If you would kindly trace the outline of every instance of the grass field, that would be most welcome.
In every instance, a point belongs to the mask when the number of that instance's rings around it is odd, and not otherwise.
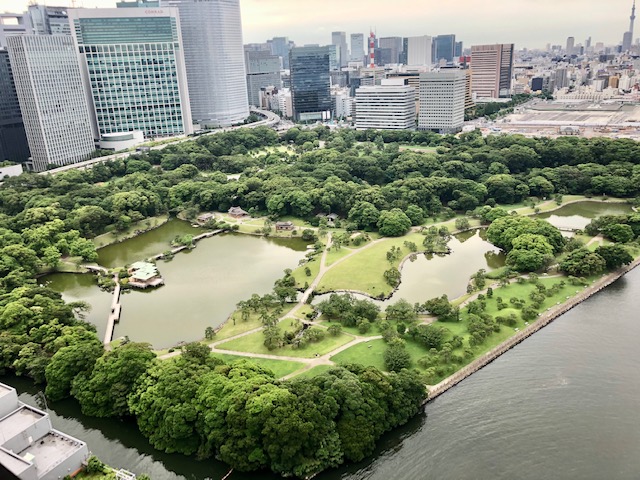
[[[252,312],[247,320],[242,320],[241,314],[240,310],[235,310],[230,316],[221,329],[217,332],[215,337],[207,343],[210,343],[228,338],[262,326],[262,322],[258,313]],[[296,304],[285,304],[284,308],[279,316],[286,315]]]
[[[253,357],[247,357],[228,354],[221,354],[217,352],[211,355],[219,358],[228,363],[240,360],[247,360],[263,367],[271,370],[278,379],[304,367],[304,363],[286,360],[280,360],[268,359]]]
[[[264,334],[260,331],[218,345],[217,348],[223,350],[230,350],[253,353],[305,358],[312,358],[319,355],[324,355],[353,340],[353,336],[343,333],[338,336],[327,335],[322,341],[315,343],[310,343],[301,348],[295,349],[290,346],[286,346],[275,350],[269,350],[264,345]],[[292,319],[287,319],[280,323],[281,331],[293,331]]]
[[[143,230],[144,231],[156,228],[167,222],[169,218],[168,215],[162,215],[160,216],[150,217],[133,224],[124,231],[120,232],[111,231],[93,238],[92,241],[96,248],[101,248],[126,239],[134,237],[138,235],[137,231]]]
[[[411,233],[402,237],[385,239],[349,258],[327,272],[320,282],[317,291],[321,293],[336,290],[353,290],[365,292],[373,296],[386,295],[392,291],[392,287],[386,283],[383,276],[384,272],[393,266],[398,267],[402,258],[411,253],[409,249],[403,245],[405,241],[415,242],[419,249],[425,237],[419,233]],[[394,245],[402,250],[400,258],[391,263],[387,261],[386,254]]]
[[[315,279],[319,272],[321,260],[321,254],[318,254],[312,259],[308,262],[300,266],[293,270],[292,275],[296,281],[296,288],[304,288],[305,283],[311,284]],[[312,274],[309,276],[306,275],[306,270],[307,266]]]

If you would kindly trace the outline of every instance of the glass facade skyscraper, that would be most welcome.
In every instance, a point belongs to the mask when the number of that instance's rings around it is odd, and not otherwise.
[[[75,9],[69,11],[75,37],[83,64],[82,69],[86,87],[90,91],[97,131],[101,135],[134,131],[142,131],[146,137],[167,136],[193,132],[177,10],[169,8],[160,9],[121,8],[117,9]]]
[[[243,50],[241,18],[239,0],[161,0],[161,6],[176,7],[179,11],[186,69],[193,120],[202,126],[228,126],[241,123],[249,116],[249,110]]]
[[[447,62],[452,62],[454,57],[455,53],[456,44],[455,35],[452,34],[448,35],[439,35],[433,38],[433,53],[432,57],[434,62],[436,63],[443,59]]]
[[[330,72],[331,54],[335,46],[308,46],[291,48],[290,57],[291,86],[294,112],[296,120],[303,121],[321,120],[329,118],[331,109],[330,80]]]
[[[17,94],[15,87],[12,71],[7,50],[0,49],[0,161],[7,160],[19,162],[23,162],[27,160],[29,156],[29,150]]]

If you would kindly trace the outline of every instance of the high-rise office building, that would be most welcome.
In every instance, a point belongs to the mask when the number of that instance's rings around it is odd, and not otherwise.
[[[22,35],[31,33],[31,26],[28,14],[0,13],[0,48],[7,48],[7,37],[11,35]]]
[[[50,165],[60,166],[86,160],[95,149],[89,109],[83,85],[77,51],[72,38],[65,35],[23,35],[8,37],[9,53],[17,92],[34,167],[38,171],[44,170]]]
[[[27,13],[29,17],[31,25],[32,33],[38,35],[69,35],[71,34],[67,7],[61,7],[49,6],[34,4],[36,5],[29,5]]]
[[[337,61],[338,67],[346,66],[349,60],[349,54],[345,32],[332,32],[332,45],[335,45],[337,48]]]
[[[249,111],[243,50],[242,31],[239,0],[161,0],[161,6],[176,7],[179,11],[180,24],[193,122],[205,126],[228,126],[241,123],[248,117]]]
[[[573,55],[575,52],[575,38],[573,37],[568,37],[566,43],[566,50],[565,48],[566,55]]]
[[[279,90],[282,86],[280,66],[281,62],[278,56],[272,55],[270,51],[262,51],[250,50],[245,52],[245,57],[247,76],[247,85],[249,104],[255,106],[260,106],[260,92],[262,88],[272,86]]]
[[[466,77],[465,71],[456,69],[443,69],[439,71],[420,74],[419,104],[418,129],[435,131],[442,134],[455,133],[461,131],[464,122]]]
[[[364,61],[365,53],[365,41],[364,34],[360,33],[355,33],[350,35],[351,50],[350,55],[350,60],[356,62],[360,61]]]
[[[380,57],[380,62],[376,61],[376,63],[380,65],[391,64],[395,64],[399,63],[400,54],[402,53],[403,45],[403,41],[402,37],[381,37],[378,41],[378,49],[382,51]]]
[[[494,44],[488,45],[472,46],[471,51],[472,87],[474,95],[480,98],[489,98],[508,97],[510,94],[514,55],[514,44]]]
[[[289,69],[289,52],[292,46],[292,44],[287,37],[275,37],[270,41],[271,49],[271,54],[281,57],[282,61],[282,68]]]
[[[331,109],[330,80],[330,61],[332,46],[305,46],[292,48],[290,54],[291,89],[292,93],[294,115],[296,120],[303,121],[312,121],[329,119]]]
[[[463,52],[463,42],[461,41],[459,41],[455,43],[454,56],[454,58],[458,58],[462,56]]]
[[[623,37],[622,50],[624,53],[630,50],[633,43],[633,37],[635,17],[635,0],[634,0],[631,13],[630,20],[630,26],[628,31],[624,33]]]
[[[8,51],[4,49],[0,49],[0,161],[9,160],[17,162],[25,162],[29,156],[29,150],[21,112],[12,72]]]
[[[440,35],[433,37],[433,54],[432,59],[435,64],[443,60],[447,62],[452,62],[455,55],[455,48],[456,44],[455,35],[451,34],[446,35]]]
[[[569,86],[569,79],[568,72],[566,68],[559,68],[555,70],[554,81],[554,85],[555,89],[561,89]]]
[[[108,9],[69,9],[69,17],[73,27],[72,33],[79,49],[84,83],[90,94],[96,129],[100,136],[125,132],[142,131],[145,137],[169,136],[193,132],[178,12],[176,8],[156,8],[151,10],[140,8],[114,8]]]
[[[371,86],[362,86],[356,90],[356,108],[355,123],[356,129],[414,129],[416,112],[414,88],[408,85],[405,78],[383,79],[381,85]]]
[[[424,35],[426,36],[410,37],[407,38],[407,65],[412,66],[425,66],[430,67],[432,63],[432,59],[431,55],[432,51],[432,37]]]

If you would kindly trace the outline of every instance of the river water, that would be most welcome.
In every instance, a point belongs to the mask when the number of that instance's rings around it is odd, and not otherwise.
[[[637,299],[640,295],[640,269],[636,269],[614,284],[561,317],[486,367],[426,406],[424,413],[382,439],[375,455],[356,465],[350,465],[318,475],[317,480],[459,479],[637,479],[640,471],[640,416],[638,410],[640,395],[640,352],[637,347],[640,325],[637,319]],[[163,454],[152,450],[133,424],[83,417],[74,401],[68,400],[51,405],[54,426],[88,442],[91,450],[106,462],[140,473],[149,472],[154,480],[200,480],[221,478],[227,471],[225,466],[212,460],[201,462],[183,456]],[[18,388],[24,401],[35,405],[34,388],[29,382],[13,377],[0,380]],[[240,475],[234,473],[229,480],[274,479],[270,474]]]

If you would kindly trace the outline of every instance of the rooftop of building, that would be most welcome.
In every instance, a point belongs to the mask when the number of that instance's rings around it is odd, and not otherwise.
[[[6,395],[8,395],[15,391],[13,388],[0,383],[0,398]]]
[[[85,446],[84,442],[75,439],[55,430],[51,430],[49,433],[18,454],[21,457],[27,460],[31,459],[35,463],[38,476],[40,478],[60,462]]]
[[[5,449],[0,446],[0,464],[9,470],[9,471],[18,476],[30,467],[30,462],[20,457],[14,453]]]
[[[14,437],[29,427],[42,418],[46,416],[45,413],[27,405],[23,405],[18,409],[0,419],[0,444],[4,444],[8,440]]]

